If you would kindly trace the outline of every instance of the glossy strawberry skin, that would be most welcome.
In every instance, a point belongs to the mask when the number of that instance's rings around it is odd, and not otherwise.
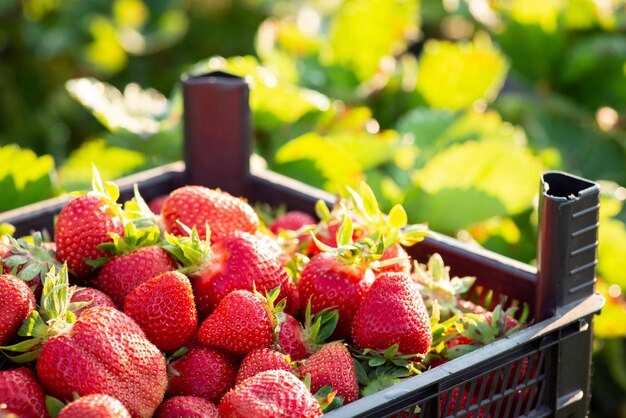
[[[35,297],[32,291],[24,281],[10,274],[2,274],[0,277],[0,306],[2,307],[0,311],[0,346],[6,345],[15,338],[22,323],[30,314],[35,307]]]
[[[292,360],[301,360],[308,356],[308,352],[302,334],[302,328],[298,320],[291,315],[284,313],[284,321],[281,323],[281,327],[279,333],[278,342],[281,348],[288,354],[289,354]]]
[[[211,231],[211,240],[217,240],[235,231],[243,231],[253,234],[259,229],[260,221],[253,209],[245,200],[233,196],[223,191],[208,188],[201,186],[184,186],[172,192],[163,204],[161,215],[167,232],[174,235],[187,235],[178,222],[179,221],[190,228],[196,227],[201,238],[206,236],[205,224],[208,223]]]
[[[219,406],[219,417],[242,418],[246,417],[265,418],[287,418],[291,417],[312,418],[320,417],[322,413],[320,406],[302,381],[289,372],[282,370],[267,370],[259,373],[247,379],[227,393],[223,398]]]
[[[91,394],[79,398],[71,402],[61,409],[56,418],[83,418],[87,417],[92,418],[131,418],[131,415],[124,405],[117,399],[111,396],[102,394]]]
[[[177,418],[181,417],[190,418],[218,418],[218,411],[217,406],[203,398],[192,396],[178,396],[166,399],[156,412],[154,418]]]
[[[398,342],[399,352],[403,354],[423,354],[427,352],[432,342],[432,331],[430,325],[430,319],[417,286],[407,273],[384,273],[379,276],[363,299],[355,314],[352,326],[352,339],[356,347],[361,349],[368,348],[378,350],[385,350]]]
[[[238,365],[234,357],[215,349],[202,347],[190,351],[170,364],[168,369],[169,379],[167,394],[171,396],[197,396],[212,402],[218,402],[226,392],[234,386]]]
[[[46,407],[45,400],[45,393],[32,370],[24,367],[10,370],[0,370],[0,416],[3,412],[12,413],[23,418],[45,418],[49,417]]]
[[[176,271],[170,271],[153,278],[135,288],[126,296],[124,304],[124,312],[136,321],[145,333],[149,340],[164,352],[173,352],[188,342],[194,335],[197,329],[198,319],[192,288],[188,278],[183,274]]]
[[[349,338],[352,319],[361,301],[374,281],[375,276],[372,270],[364,266],[357,265],[353,266],[344,263],[335,255],[331,253],[320,253],[312,258],[303,270],[298,284],[298,288],[302,312],[304,312],[309,299],[311,300],[311,313],[316,313],[325,308],[336,308],[339,313],[339,320],[334,334],[334,338]]]
[[[72,296],[70,302],[91,302],[90,304],[75,311],[74,310],[74,314],[78,316],[85,310],[89,308],[100,306],[105,306],[109,307],[116,308],[116,306],[109,296],[102,292],[97,289],[89,287],[84,288],[78,288],[76,292]]]
[[[98,247],[100,244],[113,241],[108,232],[113,232],[123,237],[123,222],[98,194],[90,192],[68,202],[60,212],[55,227],[55,241],[59,259],[67,262],[68,268],[72,273],[79,277],[84,277],[92,273],[92,268],[86,263],[85,259],[94,260],[108,255]]]
[[[167,378],[165,361],[160,351],[150,342],[137,324],[129,317],[122,312],[110,307],[94,307],[84,311],[71,328],[59,335],[49,339],[44,345],[36,365],[37,374],[46,392],[62,400],[72,400],[75,392],[81,396],[97,393],[107,394],[117,398],[124,404],[133,417],[150,417],[161,402],[166,388]]]
[[[315,393],[325,386],[330,384],[337,391],[337,395],[344,398],[344,405],[357,400],[359,396],[359,387],[356,372],[352,358],[348,350],[344,344],[339,342],[333,342],[326,344],[308,358],[304,363],[299,372],[301,376],[311,375],[311,392]]]
[[[269,346],[272,342],[275,322],[264,303],[253,293],[246,290],[236,290],[226,296],[211,315],[204,320],[199,329],[196,337],[198,342],[206,346],[222,349],[235,354],[244,355],[256,348]]]
[[[292,373],[292,368],[288,356],[269,347],[262,347],[251,351],[243,359],[236,378],[236,384],[238,384],[244,380],[261,372],[267,370],[284,370]]]
[[[100,270],[97,279],[94,283],[94,286],[108,295],[113,301],[118,308],[122,309],[124,304],[124,300],[128,293],[144,282],[168,271],[172,271],[177,269],[177,264],[167,251],[160,247],[156,246],[149,246],[139,248],[128,253],[111,258]]]
[[[289,275],[272,250],[268,248],[264,240],[254,235],[246,233],[234,233],[210,246],[214,257],[206,267],[193,274],[192,284],[200,318],[206,318],[217,306],[224,297],[235,290],[243,289],[251,291],[255,288],[262,294],[280,286],[279,300],[283,298],[287,298],[287,306],[286,311],[292,313],[297,309],[299,302],[297,289]]]

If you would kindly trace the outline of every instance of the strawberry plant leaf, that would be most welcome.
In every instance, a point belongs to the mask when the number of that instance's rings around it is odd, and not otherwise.
[[[486,34],[476,35],[474,42],[456,43],[445,41],[431,40],[427,41],[419,60],[419,71],[417,83],[417,89],[429,105],[435,108],[457,110],[469,107],[478,100],[492,101],[496,97],[504,82],[508,69],[507,59],[493,45]],[[440,71],[445,67],[447,71]]]

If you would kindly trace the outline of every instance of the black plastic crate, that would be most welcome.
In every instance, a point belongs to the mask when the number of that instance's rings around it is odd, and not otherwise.
[[[494,301],[505,295],[509,304],[529,304],[533,324],[522,331],[329,413],[328,417],[486,417],[498,418],[521,417],[585,417],[588,411],[592,342],[593,315],[600,311],[605,300],[595,292],[599,198],[599,186],[592,182],[563,172],[548,172],[542,176],[539,220],[538,269],[486,250],[471,248],[456,240],[434,232],[422,242],[408,249],[411,255],[424,262],[434,252],[440,253],[453,274],[477,276],[477,281],[470,292],[477,300],[492,290]],[[250,166],[252,135],[248,87],[244,79],[224,73],[212,73],[182,79],[185,113],[185,161],[171,164],[118,180],[124,201],[131,197],[133,184],[137,184],[145,199],[157,197],[185,184],[198,184],[222,189],[250,200],[312,212],[315,201],[322,199],[330,203],[335,199],[328,193],[264,169]],[[56,198],[0,214],[0,222],[13,223],[18,236],[42,229],[53,230],[54,217],[66,202],[66,198]],[[463,394],[472,401],[463,403]]]

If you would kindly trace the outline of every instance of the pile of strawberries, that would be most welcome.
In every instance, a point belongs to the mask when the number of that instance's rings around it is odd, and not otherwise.
[[[185,186],[147,205],[136,190],[134,199],[119,205],[116,184],[102,182],[94,169],[93,190],[76,196],[63,207],[55,223],[54,241],[45,240],[40,232],[18,239],[6,235],[0,242],[0,352],[0,417],[272,417],[316,417],[517,331],[524,321],[499,304],[492,312],[461,298],[475,282],[473,277],[451,277],[441,257],[435,253],[425,265],[410,259],[404,247],[418,243],[428,232],[425,225],[409,225],[403,207],[395,206],[388,214],[382,213],[371,190],[364,183],[358,191],[348,189],[331,210],[322,202],[315,207],[318,219],[301,212],[272,213],[249,205],[246,201],[222,191],[199,186]]]

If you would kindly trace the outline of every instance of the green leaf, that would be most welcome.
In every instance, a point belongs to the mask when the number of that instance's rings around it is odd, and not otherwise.
[[[330,34],[329,45],[321,49],[320,53],[327,53],[329,62],[351,69],[361,82],[371,78],[380,71],[384,60],[389,59],[406,48],[408,40],[417,36],[419,4],[417,0],[396,1],[380,0],[348,0],[341,3],[341,8],[335,13],[330,26]]]
[[[425,192],[433,194],[446,189],[475,189],[483,192],[498,199],[510,214],[518,213],[529,208],[537,189],[537,183],[544,169],[543,164],[529,149],[518,145],[505,144],[488,141],[470,141],[452,147],[434,157],[420,170],[414,176],[414,180]],[[467,201],[459,206],[451,206],[466,208],[477,202]]]
[[[94,139],[85,142],[78,148],[72,152],[68,158],[58,171],[58,180],[61,187],[66,190],[85,190],[90,183],[92,176],[92,163],[97,162],[100,176],[105,179],[116,179],[144,168],[147,160],[144,155],[138,152],[108,145],[104,139]],[[114,197],[120,193],[115,192],[112,187],[105,184],[103,186]]]
[[[373,367],[383,366],[381,365],[385,364],[386,360],[384,357],[374,357],[370,359],[369,358],[368,364],[369,366],[375,368]]]
[[[473,225],[495,216],[506,214],[506,208],[499,199],[484,192],[473,188],[461,189],[448,188],[432,193],[425,193],[415,188],[408,192],[404,205],[410,217],[410,221],[428,223],[429,229],[444,233],[453,234],[457,231],[468,228]],[[464,211],[455,211],[451,213],[451,208],[457,208],[462,206]]]
[[[53,196],[51,176],[54,169],[54,161],[50,155],[38,156],[31,150],[20,148],[16,143],[0,147],[0,191],[0,212],[19,207],[49,198]]]
[[[26,266],[18,273],[18,277],[25,281],[30,281],[41,273],[41,266],[37,263],[33,263]]]
[[[339,185],[353,185],[357,184],[362,174],[362,168],[353,156],[341,147],[328,140],[319,134],[311,132],[294,139],[280,148],[275,155],[275,162],[272,168],[281,173],[331,191],[340,191]],[[316,177],[320,179],[312,183],[311,179]]]
[[[454,43],[447,41],[427,40],[419,62],[419,69],[417,85],[417,89],[429,105],[435,108],[457,110],[469,107],[479,100],[491,101],[495,99],[503,84],[508,70],[508,65],[505,57],[492,44],[488,36],[483,34],[476,37],[473,42],[463,43]]]
[[[110,130],[114,132],[121,129],[144,136],[154,134],[164,128],[162,120],[167,121],[166,117],[169,109],[167,99],[155,89],[143,89],[136,83],[128,84],[122,92],[113,86],[92,78],[79,78],[66,81],[66,89],[74,99],[90,110],[99,121]]]

